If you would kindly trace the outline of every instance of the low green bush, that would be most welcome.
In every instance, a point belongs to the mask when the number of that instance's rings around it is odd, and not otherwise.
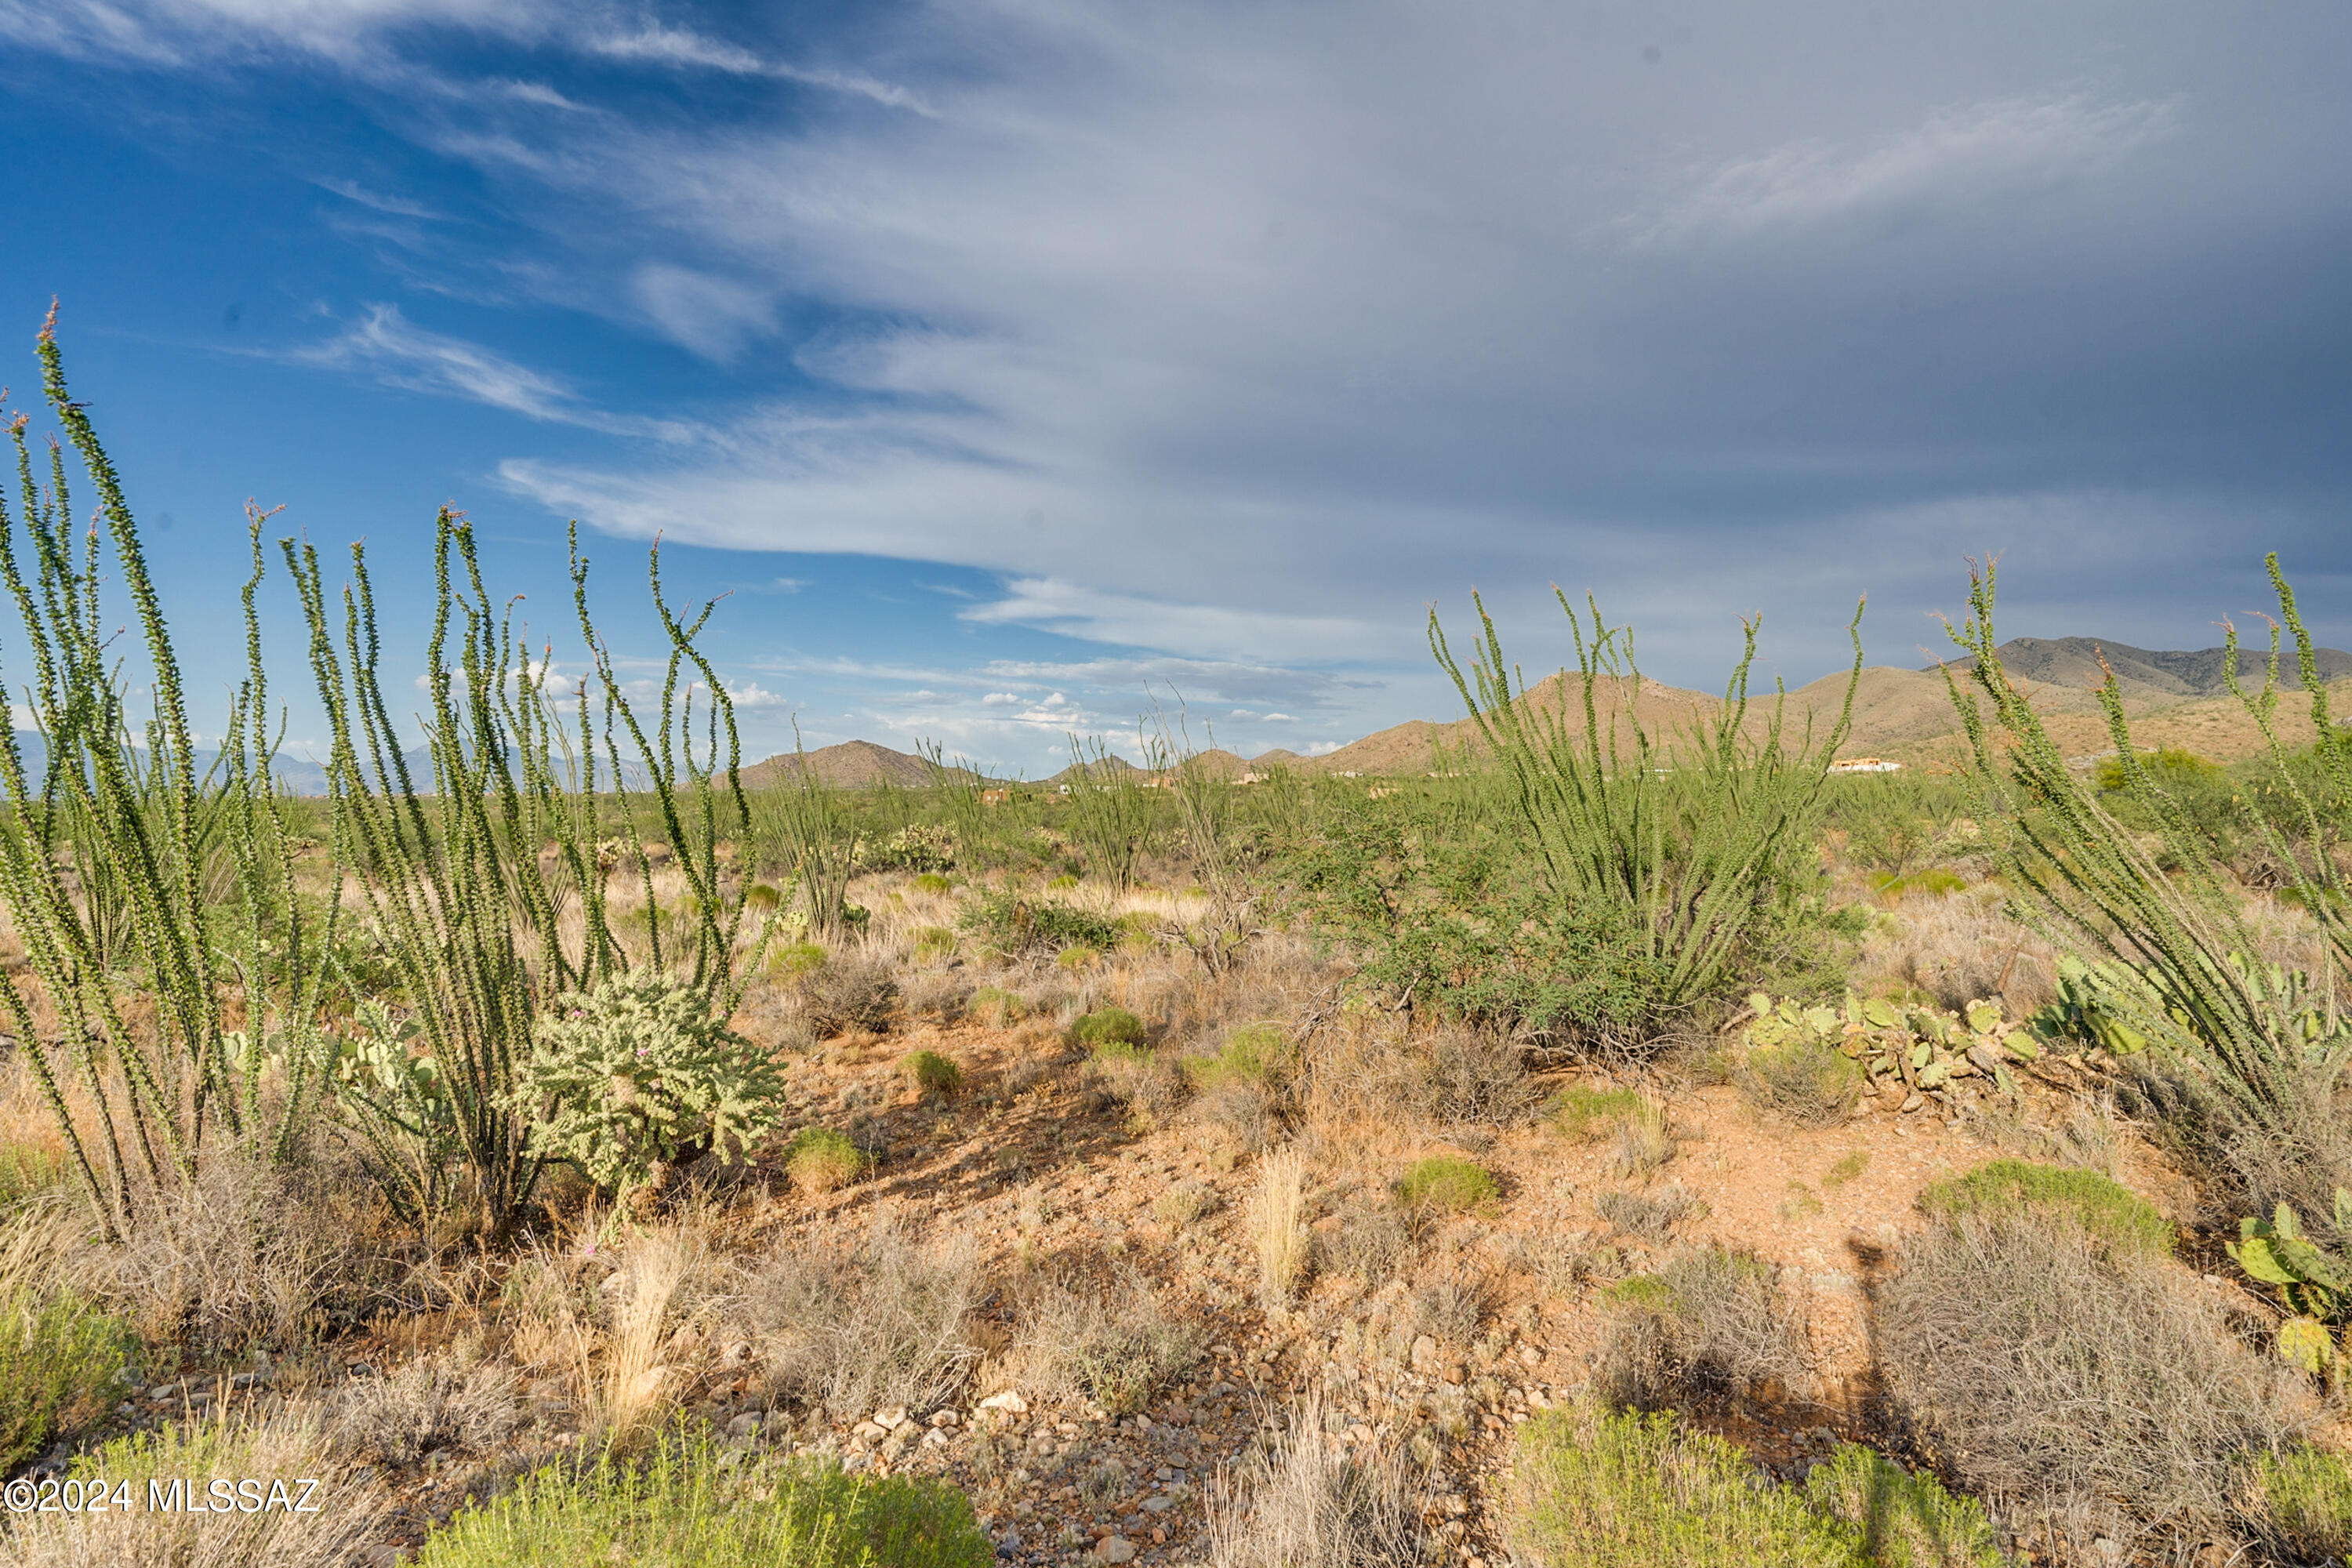
[[[563,995],[537,1016],[530,1056],[520,1065],[510,1103],[530,1120],[534,1152],[572,1163],[605,1193],[625,1191],[647,1181],[658,1167],[690,1163],[709,1152],[729,1162],[777,1125],[782,1116],[782,1078],[771,1057],[711,1016],[707,993],[652,971],[636,971],[601,981],[590,993]]]
[[[1451,1212],[1466,1210],[1498,1199],[1501,1192],[1493,1175],[1475,1162],[1457,1156],[1440,1155],[1420,1160],[1408,1168],[1397,1184],[1397,1196],[1406,1206],[1433,1208]]]
[[[13,1205],[60,1184],[66,1168],[62,1152],[45,1145],[14,1142],[0,1146],[0,1207]]]
[[[952,884],[948,877],[935,872],[925,872],[914,878],[912,886],[919,891],[933,894],[946,894],[950,890]]]
[[[1025,999],[1017,993],[994,986],[982,986],[974,991],[966,1006],[967,1012],[991,1028],[1003,1028],[1018,1022],[1027,1015],[1028,1007]]]
[[[2352,1468],[2341,1455],[2301,1446],[2279,1454],[2263,1453],[2256,1458],[2254,1478],[2261,1502],[2259,1526],[2263,1533],[2297,1562],[2340,1563],[2352,1558]]]
[[[2147,1202],[2113,1180],[2090,1171],[2003,1158],[1933,1184],[1919,1194],[1918,1205],[1932,1217],[1951,1217],[1969,1213],[2000,1215],[2028,1210],[2065,1215],[2116,1252],[2146,1256],[2170,1256],[2176,1242],[2175,1229]]]
[[[1142,1021],[1134,1014],[1125,1009],[1112,1006],[1087,1013],[1074,1022],[1070,1028],[1069,1038],[1073,1044],[1093,1047],[1118,1045],[1136,1046],[1147,1038],[1147,1030]]]
[[[723,1467],[719,1451],[690,1438],[671,1438],[640,1466],[606,1457],[591,1467],[558,1464],[534,1473],[495,1500],[458,1513],[426,1540],[416,1559],[420,1568],[533,1568],[614,1563],[657,1563],[680,1568],[989,1568],[994,1554],[964,1495],[945,1482],[912,1477],[856,1478],[819,1458]]]
[[[1026,899],[1009,889],[983,895],[972,900],[959,919],[960,927],[993,950],[1012,958],[1078,945],[1106,952],[1116,945],[1119,931],[1111,920],[1056,900]]]
[[[796,979],[823,968],[827,957],[826,949],[816,942],[781,942],[771,948],[767,962],[772,975],[783,979]]]
[[[795,1187],[807,1194],[823,1194],[848,1184],[864,1173],[870,1161],[847,1135],[832,1128],[808,1127],[797,1133],[786,1151],[783,1162],[788,1175]]]
[[[2003,1562],[1985,1512],[1973,1500],[1952,1497],[1930,1477],[1911,1475],[1870,1449],[1844,1444],[1799,1488],[1776,1486],[1736,1444],[1692,1428],[1672,1414],[1612,1414],[1585,1404],[1539,1415],[1519,1429],[1514,1465],[1517,1479],[1510,1522],[1515,1551],[1539,1568],[1997,1568]]]
[[[1282,1026],[1270,1021],[1256,1021],[1230,1030],[1221,1049],[1215,1054],[1186,1058],[1183,1065],[1186,1075],[1201,1090],[1213,1090],[1229,1083],[1266,1084],[1286,1045]]]
[[[917,1087],[927,1093],[952,1094],[961,1088],[963,1080],[962,1068],[953,1059],[935,1051],[920,1050],[909,1054],[904,1060],[903,1065]]]
[[[136,1337],[127,1321],[100,1311],[94,1303],[68,1291],[44,1295],[21,1287],[0,1302],[0,1476],[12,1472],[62,1432],[104,1412],[117,1396],[117,1384],[137,1346]]]

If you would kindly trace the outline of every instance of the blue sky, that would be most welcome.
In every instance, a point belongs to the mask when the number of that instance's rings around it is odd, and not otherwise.
[[[1082,4],[1061,0],[708,7],[463,0],[0,0],[9,231],[0,283],[0,379],[32,385],[31,338],[54,292],[73,376],[129,479],[199,691],[226,683],[247,497],[325,545],[367,538],[402,648],[418,646],[424,552],[443,500],[473,516],[494,575],[561,626],[563,523],[582,520],[615,640],[644,655],[643,550],[657,532],[676,592],[728,595],[712,637],[754,752],[863,736],[906,748],[920,736],[1007,769],[1051,771],[1068,729],[1118,734],[1172,692],[1235,749],[1318,750],[1403,718],[1452,713],[1422,641],[1429,603],[1460,621],[1477,586],[1531,668],[1563,655],[1552,581],[1635,623],[1652,674],[1717,683],[1746,612],[1764,612],[1766,662],[1797,682],[1832,668],[1858,593],[1874,662],[1917,664],[1965,591],[1964,552],[2002,552],[2006,631],[2194,647],[2263,605],[2261,552],[2282,550],[2322,636],[2352,642],[2352,13],[2338,5],[1499,4]]]

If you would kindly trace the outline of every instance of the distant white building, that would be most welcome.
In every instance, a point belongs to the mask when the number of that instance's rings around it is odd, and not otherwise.
[[[1874,757],[1859,757],[1837,760],[1826,770],[1832,774],[1885,773],[1902,771],[1905,765],[1900,762],[1887,761]]]

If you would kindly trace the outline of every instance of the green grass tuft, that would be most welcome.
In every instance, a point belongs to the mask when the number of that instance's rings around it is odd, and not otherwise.
[[[1397,1184],[1397,1195],[1405,1205],[1455,1212],[1470,1209],[1500,1198],[1500,1189],[1493,1175],[1473,1161],[1457,1156],[1440,1155],[1422,1160],[1410,1166]]]
[[[2262,1454],[2256,1458],[2254,1477],[2262,1500],[2264,1531],[2297,1562],[2339,1563],[2352,1557],[2352,1467],[2343,1456],[2302,1446],[2283,1454]]]
[[[2003,1214],[2027,1210],[2066,1215],[2116,1253],[2143,1256],[2170,1256],[2176,1242],[2175,1227],[2145,1200],[2108,1177],[2088,1171],[2003,1158],[1930,1186],[1918,1196],[1921,1208],[1933,1216],[1949,1217],[1969,1213]]]
[[[1235,1081],[1262,1086],[1269,1079],[1286,1043],[1281,1026],[1266,1020],[1244,1025],[1229,1032],[1223,1048],[1217,1054],[1186,1058],[1183,1068],[1197,1089],[1210,1090]]]
[[[1581,1084],[1570,1086],[1553,1100],[1551,1108],[1554,1125],[1567,1137],[1580,1140],[1599,1135],[1633,1113],[1640,1104],[1639,1091],[1629,1085],[1601,1090]]]
[[[677,1568],[989,1568],[994,1554],[962,1493],[942,1481],[901,1476],[879,1479],[851,1476],[818,1458],[724,1468],[717,1451],[690,1439],[672,1438],[640,1467],[605,1458],[584,1469],[560,1464],[537,1472],[486,1505],[464,1510],[427,1539],[416,1560],[420,1568],[534,1568],[549,1564],[658,1563]]]
[[[102,1413],[116,1396],[115,1384],[138,1342],[127,1322],[99,1311],[94,1304],[68,1292],[44,1297],[21,1289],[0,1302],[0,1474],[11,1473],[63,1431]]]
[[[784,1166],[794,1186],[810,1194],[830,1192],[853,1182],[866,1172],[870,1160],[845,1133],[831,1129],[809,1126],[797,1133],[784,1154]]]

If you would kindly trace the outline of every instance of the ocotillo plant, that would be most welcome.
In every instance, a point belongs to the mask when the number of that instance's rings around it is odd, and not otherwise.
[[[282,542],[311,629],[310,660],[332,737],[327,772],[338,854],[360,871],[356,885],[408,1015],[399,1039],[365,1042],[367,1070],[345,1074],[352,1103],[388,1194],[404,1211],[421,1216],[462,1197],[494,1233],[527,1201],[540,1169],[513,1088],[540,1008],[559,994],[585,991],[629,963],[608,916],[601,847],[609,824],[642,881],[652,966],[680,972],[723,1017],[736,1003],[735,961],[746,907],[721,880],[719,833],[749,815],[737,775],[740,754],[729,698],[694,640],[712,609],[681,623],[662,597],[657,549],[649,566],[653,602],[671,645],[657,716],[649,730],[627,700],[586,605],[587,563],[572,535],[572,598],[590,660],[569,731],[545,650],[539,658],[482,583],[469,525],[446,508],[436,524],[436,618],[426,654],[425,728],[433,773],[429,790],[413,775],[380,683],[375,605],[363,552],[353,545],[339,647],[315,549]],[[664,915],[644,838],[650,826],[671,847],[688,895],[677,913]],[[467,1192],[453,1194],[429,1153],[439,1135],[459,1149]],[[410,1037],[422,1047],[431,1081],[419,1086]],[[696,757],[696,693],[702,693],[703,754]],[[578,900],[579,936],[568,943],[566,910]],[[380,1008],[368,1011],[379,1027],[393,1022]]]
[[[1848,729],[1862,666],[1859,607],[1849,629],[1855,658],[1841,715],[1825,738],[1785,732],[1782,694],[1765,717],[1760,734],[1750,731],[1748,680],[1759,623],[1746,622],[1744,652],[1716,710],[1677,731],[1643,720],[1636,707],[1643,679],[1626,627],[1609,627],[1590,598],[1591,628],[1556,589],[1575,640],[1580,684],[1571,691],[1563,670],[1557,701],[1548,708],[1530,700],[1523,679],[1516,689],[1491,618],[1475,595],[1481,632],[1467,676],[1453,658],[1434,612],[1428,626],[1432,651],[1456,687],[1506,781],[1508,805],[1545,868],[1551,896],[1572,904],[1588,901],[1629,912],[1633,937],[1664,964],[1659,1001],[1666,1009],[1682,1009],[1721,992],[1746,947],[1787,893],[1811,850],[1828,766]],[[1571,700],[1580,706],[1581,730],[1570,723]]]
[[[1098,738],[1082,742],[1075,733],[1068,738],[1073,764],[1066,773],[1071,827],[1093,869],[1122,894],[1132,885],[1139,864],[1152,840],[1159,814],[1154,792],[1144,789],[1137,771],[1108,752]],[[1165,751],[1143,737],[1147,773],[1158,773],[1165,761]]]
[[[319,1082],[318,1007],[336,900],[315,930],[295,891],[286,801],[271,775],[273,754],[254,594],[262,563],[255,520],[255,575],[244,591],[248,673],[232,700],[223,748],[207,768],[195,750],[177,660],[121,482],[83,408],[68,395],[53,309],[37,342],[47,398],[67,437],[51,445],[47,486],[37,481],[22,414],[12,422],[23,515],[0,514],[0,573],[22,623],[33,672],[0,702],[21,697],[43,743],[37,784],[12,723],[0,744],[7,811],[0,825],[0,887],[56,1036],[15,978],[0,973],[0,995],[100,1227],[111,1238],[133,1226],[148,1196],[191,1177],[208,1133],[216,1128],[257,1154],[283,1156]],[[131,742],[129,679],[111,648],[100,584],[110,558],[138,619],[151,709],[142,749]],[[97,518],[76,548],[65,446],[70,445],[98,490]],[[263,1124],[261,1078],[273,1054],[288,1073],[274,1125]],[[241,988],[244,1028],[226,1027],[225,998]],[[32,551],[29,564],[16,552],[20,524]],[[78,1103],[68,1101],[59,1075],[79,1085]],[[140,994],[152,1000],[152,1014],[125,1005]]]
[[[778,776],[761,793],[757,833],[771,853],[790,868],[797,884],[813,932],[828,940],[838,939],[846,928],[846,891],[855,872],[858,834],[851,814],[810,763],[795,721],[794,770],[790,777]]]

